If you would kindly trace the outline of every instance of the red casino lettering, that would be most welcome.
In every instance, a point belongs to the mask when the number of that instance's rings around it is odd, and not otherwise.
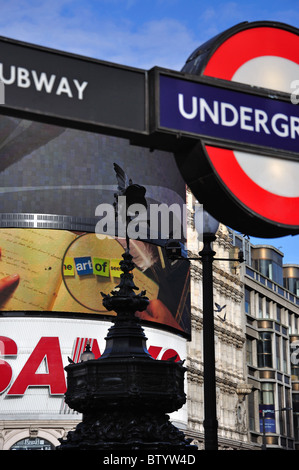
[[[23,395],[29,386],[49,386],[51,395],[64,394],[66,390],[66,384],[60,347],[58,337],[43,337],[40,340],[19,374],[14,383],[8,392],[8,395]],[[37,373],[37,370],[44,359],[46,359],[47,373]]]
[[[12,370],[11,366],[7,362],[0,358],[0,393],[4,392],[10,384],[12,377]],[[3,356],[16,356],[18,351],[16,343],[11,339],[7,337],[0,336],[0,354]]]
[[[165,360],[166,361],[170,359],[172,359],[176,362],[180,361],[181,360],[180,357],[177,352],[173,349],[167,349],[163,354],[161,358],[161,360]]]
[[[157,358],[160,353],[162,349],[162,347],[154,346],[150,346],[148,349],[149,354],[155,359],[157,359]]]
[[[13,372],[12,364],[0,358],[0,393],[5,392],[10,387],[7,393],[10,396],[21,396],[25,394],[28,387],[48,387],[50,395],[64,395],[66,391],[66,382],[64,368],[67,364],[63,364],[59,338],[57,337],[41,337],[37,344],[19,373],[12,384]],[[88,340],[96,359],[101,356],[100,348],[96,339],[79,337],[75,339],[72,359],[75,363],[80,362],[80,357],[85,348]],[[180,357],[174,349],[166,349],[160,346],[148,346],[148,352],[153,358],[159,360],[170,360],[179,361]],[[6,357],[18,356],[18,347],[14,340],[8,337],[0,336],[0,355]],[[46,372],[37,372],[43,363],[43,361]]]

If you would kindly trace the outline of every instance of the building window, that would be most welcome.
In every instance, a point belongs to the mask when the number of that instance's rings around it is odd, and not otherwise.
[[[289,330],[289,334],[292,334],[292,316],[289,312],[288,314],[288,318]]]
[[[292,432],[291,425],[291,412],[290,414],[291,406],[291,393],[290,389],[286,388],[285,391],[285,408],[286,406],[285,414],[286,418],[287,434],[289,436],[291,436]]]
[[[298,441],[299,439],[299,413],[294,413],[293,417],[294,421],[294,433],[295,441]]]
[[[276,318],[278,322],[281,322],[281,308],[278,304],[276,308]]]
[[[265,332],[259,334],[259,339],[257,343],[257,351],[258,367],[267,367],[272,368],[272,337],[271,333]]]
[[[246,356],[247,364],[251,365],[255,365],[253,363],[253,340],[249,338],[247,338],[246,341]]]
[[[286,427],[282,409],[284,408],[283,401],[283,387],[280,385],[278,385],[278,408],[277,413],[278,411],[279,426],[280,430],[280,434],[285,435],[286,433]]]
[[[293,391],[292,396],[292,401],[293,415],[294,429],[294,433],[295,441],[299,441],[299,393],[294,393]]]
[[[255,395],[254,393],[250,393],[248,396],[248,415],[249,427],[250,431],[255,431],[256,429],[255,409]]]
[[[265,382],[261,384],[261,404],[264,405],[274,405],[274,385],[273,383],[269,383]]]
[[[270,259],[254,259],[253,262],[253,268],[259,272],[266,277],[277,283],[281,285],[283,285],[283,277],[281,261],[280,259],[278,263]]]
[[[287,339],[283,338],[283,342],[282,346],[283,346],[282,350],[283,358],[283,372],[286,373],[288,372],[288,359],[287,361],[288,353],[288,343]]]
[[[293,392],[292,395],[292,404],[294,413],[298,415],[299,417],[299,393],[297,392],[298,393]]]
[[[280,350],[280,336],[276,335],[275,337],[276,361],[276,368],[277,370],[281,370]]]
[[[261,384],[260,397],[260,401],[259,410],[263,417],[260,420],[260,432],[276,432],[275,420],[274,391],[274,383],[270,382],[262,382]]]
[[[291,377],[292,381],[299,381],[299,365],[297,365],[292,363],[291,366]]]
[[[266,299],[266,318],[270,318],[270,300]]]
[[[247,288],[245,286],[245,312],[246,314],[250,314],[251,312],[251,306],[250,297],[251,291]]]
[[[263,303],[264,297],[259,295],[258,298],[258,312],[259,318],[263,318]]]
[[[270,318],[270,300],[261,295],[259,295],[258,298],[258,314],[259,318]]]
[[[285,278],[283,279],[284,283],[284,287],[291,292],[297,296],[299,296],[299,279],[295,278]]]
[[[290,357],[291,369],[291,377],[292,381],[299,381],[299,342],[297,339],[296,341],[292,341],[290,345],[291,353]],[[298,407],[298,411],[299,413],[299,409]]]

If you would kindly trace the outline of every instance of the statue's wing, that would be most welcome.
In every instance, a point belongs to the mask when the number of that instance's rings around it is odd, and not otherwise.
[[[129,184],[129,180],[126,174],[122,168],[116,163],[114,163],[114,169],[115,171],[118,184],[118,189],[122,194],[128,186]]]

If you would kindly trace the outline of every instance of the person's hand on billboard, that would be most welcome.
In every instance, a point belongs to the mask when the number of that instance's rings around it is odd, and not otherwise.
[[[14,275],[10,275],[3,277],[0,281],[0,291],[1,299],[2,301],[4,296],[11,294],[11,289],[15,288],[19,282],[20,276],[17,274],[12,274]],[[0,258],[2,253],[1,252],[1,247],[0,250]]]
[[[16,287],[18,283],[20,278],[18,274],[14,274],[14,275],[7,276],[1,279],[0,280],[0,294],[2,295],[11,290],[11,289],[8,288]]]

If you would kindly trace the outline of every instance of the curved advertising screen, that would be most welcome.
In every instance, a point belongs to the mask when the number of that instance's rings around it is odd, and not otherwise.
[[[185,185],[171,153],[152,150],[131,145],[126,139],[2,115],[0,121],[0,284],[3,290],[0,295],[2,312],[60,312],[74,314],[114,315],[107,312],[102,305],[101,292],[108,294],[118,285],[120,273],[118,265],[125,248],[124,226],[128,221],[126,212],[120,231],[120,216],[117,225],[107,225],[105,215],[111,208],[114,218],[117,198],[124,196],[124,190],[130,185],[144,188],[147,207],[146,222],[151,231],[143,232],[144,238],[139,236],[137,223],[132,230],[138,233],[130,239],[130,249],[136,264],[134,275],[135,283],[140,290],[146,290],[150,303],[148,310],[139,314],[143,320],[166,326],[190,335],[189,266],[187,261],[171,261],[167,259],[163,245],[175,233],[177,239],[184,240],[186,227],[185,206]],[[169,222],[160,241],[161,227],[169,216]],[[149,211],[156,207],[155,217],[150,218]],[[162,205],[164,211],[157,215]]]
[[[101,213],[101,205],[108,204],[112,206],[115,200],[115,194],[122,195],[123,191],[114,163],[125,175],[127,183],[142,185],[145,189],[145,196],[148,206],[164,204],[168,207],[174,204],[182,209],[185,202],[185,184],[177,168],[173,155],[169,152],[157,151],[131,145],[129,140],[90,132],[1,115],[0,123],[0,227],[54,228],[94,232],[98,219],[96,212]],[[182,226],[183,215],[179,220]]]
[[[119,285],[121,272],[119,264],[126,245],[126,240],[89,233],[80,234],[68,231],[45,229],[1,228],[0,233],[1,258],[0,263],[0,311],[49,312],[60,312],[71,315],[78,314],[113,315],[103,307],[101,292],[108,294]],[[146,311],[136,313],[141,319],[174,329],[182,333],[190,335],[190,312],[189,263],[184,260],[170,261],[165,254],[165,249],[160,246],[136,240],[130,240],[130,250],[136,267],[133,272],[135,284],[140,291],[145,290],[150,302]]]

